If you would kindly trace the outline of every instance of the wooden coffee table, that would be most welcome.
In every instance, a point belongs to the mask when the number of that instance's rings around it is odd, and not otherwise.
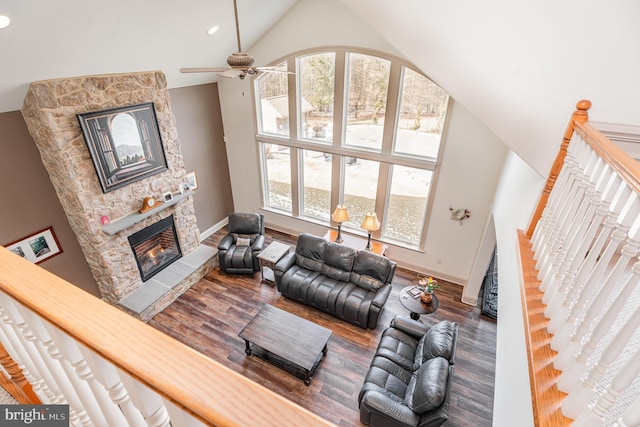
[[[245,340],[247,355],[255,355],[272,364],[302,379],[306,386],[310,385],[310,380],[323,356],[327,355],[327,343],[332,334],[332,331],[309,321],[267,304],[266,304],[242,330],[238,335]]]

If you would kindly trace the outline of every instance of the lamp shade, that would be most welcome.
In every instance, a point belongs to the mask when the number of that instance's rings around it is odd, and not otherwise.
[[[349,217],[347,209],[345,205],[337,205],[334,211],[331,216],[332,220],[338,223],[348,222],[349,221]]]
[[[360,227],[368,231],[374,231],[379,229],[380,227],[380,223],[375,212],[368,212],[365,217]]]

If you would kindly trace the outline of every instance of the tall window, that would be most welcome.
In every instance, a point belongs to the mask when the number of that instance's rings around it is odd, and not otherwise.
[[[302,155],[303,199],[303,216],[320,220],[326,220],[331,212],[331,168],[330,157],[328,154],[316,151],[307,150],[303,150]]]
[[[359,227],[367,211],[376,211],[383,227],[374,233],[375,238],[414,248],[422,247],[424,239],[433,175],[438,159],[449,99],[448,94],[423,75],[403,63],[369,52],[353,52],[337,49],[288,58],[283,64],[294,65],[296,74],[266,73],[255,79],[258,132],[257,140],[260,144],[265,207],[303,219],[330,223],[330,215],[337,203],[346,204],[351,219],[342,230],[365,234]],[[289,117],[289,111],[295,111],[295,117]]]
[[[395,164],[392,168],[392,176],[388,197],[387,209],[384,219],[385,236],[404,242],[412,242],[415,236],[420,234],[424,223],[425,206],[428,200],[429,192],[433,171],[402,166]]]
[[[380,165],[379,162],[359,159],[350,162],[344,157],[344,202],[350,214],[350,220],[349,224],[358,227],[367,213],[375,210],[376,198],[376,194],[378,186],[379,169]]]
[[[258,116],[260,119],[258,122],[259,133],[289,136],[289,111],[288,88],[288,81],[286,72],[273,72],[267,73],[260,79],[256,80],[256,95]],[[286,63],[277,65],[277,69],[286,70]]]
[[[262,152],[263,163],[264,167],[265,199],[266,206],[288,212],[292,212],[292,197],[291,164],[290,148],[284,145],[268,144],[264,144]]]
[[[350,53],[348,57],[348,83],[346,100],[347,100],[345,144],[356,147],[373,149],[380,152],[382,145],[384,122],[384,116],[386,108],[390,68],[390,61],[368,55]]]
[[[430,80],[410,69],[404,68],[402,83],[401,100],[398,113],[394,151],[399,154],[404,154],[432,158],[437,158],[445,117],[446,109],[448,102],[448,95]]]
[[[301,126],[300,134],[303,138],[321,142],[328,142],[332,140],[335,82],[335,53],[321,53],[298,58],[298,84],[301,95],[298,100],[298,108]]]

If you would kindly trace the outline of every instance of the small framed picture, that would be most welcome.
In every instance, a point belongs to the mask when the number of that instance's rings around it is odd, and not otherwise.
[[[197,179],[195,171],[191,171],[186,175],[185,179],[185,183],[188,184],[188,190],[194,191],[198,188]]]
[[[163,194],[163,200],[166,202],[171,201],[173,198],[173,194],[171,192],[167,192]]]
[[[52,226],[35,233],[15,242],[5,245],[6,248],[20,256],[34,263],[38,264],[49,258],[62,253],[62,249],[55,235]]]

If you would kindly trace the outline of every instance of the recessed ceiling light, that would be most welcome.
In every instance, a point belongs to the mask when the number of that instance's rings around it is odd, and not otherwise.
[[[5,15],[0,15],[0,29],[3,29],[8,27],[11,23],[11,21],[9,17]]]
[[[218,26],[220,25],[216,25],[211,27],[207,30],[207,35],[212,35],[218,31],[220,27]]]

